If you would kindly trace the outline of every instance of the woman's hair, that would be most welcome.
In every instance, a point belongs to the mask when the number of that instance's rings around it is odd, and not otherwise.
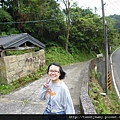
[[[60,64],[53,62],[55,63],[52,63],[48,66],[47,73],[49,72],[49,69],[51,65],[54,65],[59,67],[60,74],[59,78],[60,80],[65,78],[66,73],[65,73],[60,65]]]

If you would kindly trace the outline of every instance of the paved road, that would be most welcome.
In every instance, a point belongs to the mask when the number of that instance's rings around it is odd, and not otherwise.
[[[113,73],[114,79],[113,80],[116,91],[119,99],[120,101],[120,48],[118,48],[112,55],[112,59],[113,71],[114,75]]]
[[[42,85],[46,79],[47,75],[47,74],[43,76],[40,79],[33,82],[15,91],[10,93],[10,94],[0,96],[0,114],[42,114],[44,110],[46,102],[44,101],[40,101],[38,98],[38,93]],[[84,71],[83,71],[86,64],[87,66],[87,62],[79,62],[81,63],[70,64],[72,65],[64,66],[63,68],[67,74],[65,79],[64,80],[64,81],[67,85],[70,91],[73,101],[73,102],[75,109],[76,113],[80,113],[79,106],[80,108],[79,103],[80,105],[79,99],[80,93],[81,83]]]

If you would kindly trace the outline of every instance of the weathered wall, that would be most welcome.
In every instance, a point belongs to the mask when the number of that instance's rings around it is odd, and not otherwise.
[[[83,78],[82,82],[83,81],[81,89],[80,100],[80,109],[82,114],[97,114],[95,109],[94,105],[93,105],[88,93],[88,86],[89,80],[89,76],[91,72],[91,70],[96,69],[96,72],[101,74],[98,75],[100,75],[98,80],[99,82],[99,83],[104,90],[104,85],[105,69],[105,62],[103,57],[99,57],[101,58],[96,58],[89,61],[88,64],[87,64],[82,72],[83,72],[82,74],[84,75]]]
[[[4,83],[6,78],[5,75],[6,77],[6,70],[5,63],[3,57],[0,57],[0,83]]]
[[[1,81],[0,82],[3,83],[9,83],[18,79],[22,77],[26,76],[31,73],[45,65],[45,56],[43,48],[42,50],[36,52],[28,53],[24,53],[26,54],[16,56],[16,55],[1,57],[0,60],[1,69],[0,70],[0,77]]]
[[[95,69],[95,71],[98,76],[98,81],[103,90],[105,90],[105,61],[103,57],[98,57],[100,58],[96,58],[92,60],[91,61],[91,62],[89,66],[89,67],[90,73],[92,69]]]
[[[87,65],[85,67],[81,74],[85,75],[83,77],[81,90],[80,99],[80,106],[81,114],[97,114],[93,104],[92,103],[92,102],[89,96],[88,92],[88,88],[89,76],[89,71],[90,73],[89,69],[89,65],[91,65],[91,61],[89,61]]]

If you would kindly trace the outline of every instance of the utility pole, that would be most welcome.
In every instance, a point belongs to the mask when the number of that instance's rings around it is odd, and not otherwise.
[[[105,91],[107,94],[107,90],[108,82],[107,84],[108,78],[108,45],[107,32],[107,24],[105,20],[104,6],[103,0],[101,0],[102,6],[102,13],[103,21],[104,31],[104,35],[105,49]]]

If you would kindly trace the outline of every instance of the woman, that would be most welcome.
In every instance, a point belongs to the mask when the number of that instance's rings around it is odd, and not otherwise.
[[[48,67],[47,73],[49,76],[49,78],[43,85],[40,92],[39,93],[39,98],[42,100],[46,100],[47,98],[47,102],[45,110],[43,114],[75,114],[75,112],[73,104],[69,90],[65,83],[64,83],[62,79],[64,79],[66,74],[63,70],[61,66],[57,63],[51,63]]]

